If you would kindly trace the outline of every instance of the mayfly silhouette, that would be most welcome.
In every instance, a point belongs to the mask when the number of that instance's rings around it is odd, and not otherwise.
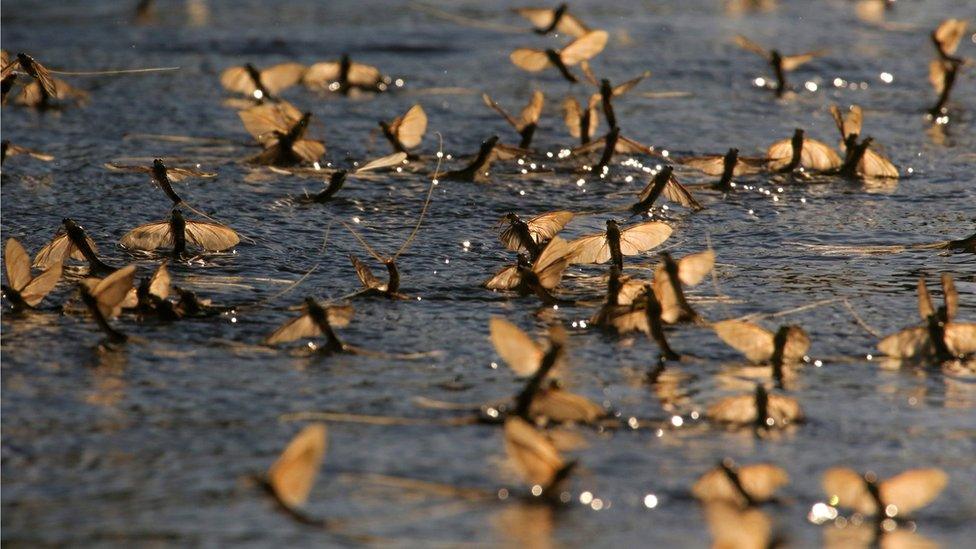
[[[573,41],[561,50],[550,49],[542,50],[523,48],[513,51],[510,56],[510,60],[518,67],[529,72],[538,72],[550,67],[556,67],[564,78],[571,83],[579,82],[577,78],[568,68],[594,57],[602,51],[606,45],[609,36],[607,32],[602,30],[594,30],[586,33]]]
[[[781,97],[787,89],[785,73],[790,72],[818,57],[823,56],[827,51],[823,49],[792,55],[784,55],[775,49],[768,49],[741,35],[737,35],[734,42],[741,48],[756,54],[765,59],[772,69],[776,79],[775,92],[777,97]]]
[[[79,287],[82,299],[89,310],[100,329],[104,332],[111,343],[123,343],[129,339],[126,335],[116,330],[109,324],[109,320],[117,316],[121,311],[124,300],[132,288],[135,276],[135,265],[129,265],[110,274],[103,279],[91,278],[83,280]]]
[[[117,270],[99,259],[94,242],[87,234],[83,228],[71,219],[65,217],[54,238],[39,251],[35,257],[32,266],[36,268],[46,269],[56,263],[63,263],[69,259],[83,260],[88,262],[90,274],[95,275],[105,275]]]
[[[589,98],[587,106],[584,110],[578,101],[575,97],[570,96],[565,99],[562,104],[564,115],[564,122],[570,135],[575,138],[579,138],[581,145],[585,145],[590,142],[599,127],[599,114],[598,110],[599,98],[596,94]]]
[[[418,160],[418,156],[410,150],[419,146],[427,129],[428,119],[426,114],[421,105],[415,104],[405,114],[396,118],[390,122],[380,121],[379,125],[385,137],[392,147],[394,152],[406,153],[408,160]]]
[[[4,247],[4,264],[7,283],[2,286],[3,293],[10,302],[14,310],[22,310],[34,308],[51,292],[61,278],[62,270],[62,262],[56,262],[37,276],[31,275],[31,263],[30,258],[23,246],[14,238],[8,238]]]
[[[547,8],[515,8],[514,11],[533,25],[533,31],[541,35],[552,33],[564,34],[573,37],[580,37],[589,32],[589,28],[575,16],[569,12],[567,4],[563,3],[553,9]]]
[[[307,68],[300,63],[288,62],[279,64],[260,70],[249,63],[242,66],[230,67],[222,72],[220,78],[221,85],[229,91],[244,95],[260,102],[264,100],[276,101],[280,92],[301,82]]]
[[[668,201],[676,203],[695,211],[705,208],[694,197],[689,190],[680,183],[674,174],[672,166],[666,165],[655,175],[638,196],[638,201],[630,207],[631,214],[639,215],[649,211],[659,197],[664,196]]]
[[[324,142],[305,138],[312,113],[308,112],[302,113],[289,103],[283,102],[261,104],[239,112],[239,116],[246,129],[264,148],[262,152],[247,159],[250,163],[280,166],[289,166],[301,163],[315,163],[326,152]]]
[[[354,91],[361,91],[378,93],[387,90],[390,79],[382,74],[376,67],[359,63],[352,62],[349,56],[345,54],[337,61],[320,62],[309,66],[302,79],[305,86],[313,90],[335,92],[345,95],[349,95]]]
[[[606,232],[580,237],[569,244],[572,257],[572,263],[587,264],[593,263],[602,264],[611,261],[619,269],[623,270],[623,257],[637,255],[658,246],[670,237],[672,230],[670,226],[663,222],[651,221],[628,227],[622,229],[615,220],[610,219],[606,221]]]
[[[507,249],[518,252],[528,252],[530,260],[534,261],[539,255],[546,244],[572,220],[574,213],[567,211],[555,211],[543,213],[527,220],[523,220],[514,212],[505,215],[499,223],[508,225],[498,236]]]
[[[541,115],[544,103],[544,95],[540,90],[535,90],[529,102],[521,111],[518,120],[512,116],[495,102],[487,93],[482,94],[482,98],[486,106],[490,108],[502,116],[509,125],[513,127],[520,137],[520,141],[518,147],[522,149],[529,149]]]
[[[287,322],[276,330],[264,340],[267,345],[274,345],[294,341],[298,339],[326,336],[326,344],[319,349],[326,354],[346,352],[350,350],[338,337],[334,329],[347,326],[352,318],[353,310],[351,306],[322,306],[313,298],[307,297],[304,302],[302,315]]]
[[[172,247],[172,255],[179,258],[186,255],[188,243],[209,252],[218,252],[227,250],[237,245],[241,241],[236,232],[227,226],[215,222],[186,220],[178,208],[174,208],[169,219],[141,225],[125,234],[120,242],[123,247],[135,250],[152,251],[162,247]]]
[[[539,254],[537,258],[531,262],[524,255],[519,254],[516,265],[507,266],[483,284],[490,290],[516,290],[521,295],[534,294],[547,305],[554,305],[563,302],[552,295],[551,290],[558,286],[571,259],[572,251],[566,241],[555,235]]]

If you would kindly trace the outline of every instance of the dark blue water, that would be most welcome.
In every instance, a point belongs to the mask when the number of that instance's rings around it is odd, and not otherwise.
[[[466,156],[493,132],[512,143],[516,136],[479,99],[483,90],[514,112],[537,86],[548,95],[536,146],[553,151],[570,144],[557,107],[566,93],[591,93],[561,81],[554,71],[533,76],[516,69],[506,57],[515,47],[556,44],[552,38],[453,24],[399,2],[199,2],[194,22],[183,2],[159,0],[154,24],[134,27],[129,2],[5,2],[2,46],[63,70],[179,66],[179,71],[115,77],[63,77],[92,95],[85,107],[41,114],[7,105],[3,110],[3,138],[56,155],[52,163],[10,158],[2,170],[3,238],[16,237],[35,253],[67,215],[84,225],[113,265],[135,262],[146,275],[158,260],[129,254],[115,243],[133,226],[168,216],[168,201],[141,176],[109,173],[105,161],[199,163],[220,177],[178,184],[182,196],[248,237],[234,252],[170,266],[176,284],[237,310],[214,318],[166,324],[124,316],[114,325],[139,339],[119,350],[98,350],[101,334],[86,315],[53,311],[54,304],[77,301],[74,281],[65,280],[45,302],[48,312],[2,319],[3,540],[19,544],[310,544],[344,540],[288,521],[245,477],[264,470],[301,425],[285,414],[314,411],[417,417],[450,416],[416,406],[414,396],[472,404],[511,395],[519,387],[488,341],[488,319],[498,314],[541,336],[549,319],[570,328],[571,388],[628,416],[663,420],[702,411],[711,401],[752,387],[728,374],[742,359],[705,328],[685,325],[668,332],[673,348],[694,355],[673,368],[684,398],[668,411],[642,376],[654,365],[658,349],[646,339],[618,340],[578,325],[594,311],[603,288],[596,268],[571,268],[564,293],[592,301],[539,315],[537,301],[486,292],[477,285],[512,258],[496,240],[494,223],[513,208],[524,215],[553,209],[602,212],[574,219],[564,234],[570,238],[600,229],[611,210],[630,205],[648,175],[615,163],[608,181],[559,171],[522,175],[515,163],[499,163],[489,184],[442,182],[436,187],[422,228],[399,262],[408,301],[355,300],[355,320],[339,333],[352,345],[387,353],[428,353],[418,359],[320,355],[296,345],[273,349],[259,344],[306,296],[339,297],[359,288],[346,254],[368,255],[340,222],[352,223],[379,253],[393,254],[412,230],[426,197],[432,161],[419,173],[353,179],[327,207],[298,205],[288,197],[322,188],[319,180],[278,175],[239,162],[255,151],[217,79],[231,65],[330,60],[345,52],[406,82],[398,92],[355,100],[290,89],[284,97],[316,115],[310,134],[326,141],[334,165],[386,153],[375,126],[420,101],[431,118],[423,152],[436,153],[438,131],[446,154]],[[954,273],[961,298],[961,319],[976,319],[976,259],[929,249],[867,255],[843,247],[926,243],[967,236],[976,219],[973,71],[963,71],[953,96],[953,120],[939,139],[923,112],[935,99],[927,81],[928,33],[944,17],[973,17],[967,0],[898,3],[891,31],[857,21],[849,1],[788,2],[769,13],[728,16],[718,1],[685,2],[574,3],[573,12],[612,36],[593,68],[619,82],[647,69],[654,75],[615,106],[624,134],[679,154],[719,153],[734,145],[751,156],[803,126],[811,137],[836,143],[828,105],[861,104],[866,128],[906,176],[887,187],[839,180],[823,185],[798,185],[764,175],[742,182],[756,190],[699,196],[707,209],[692,215],[677,207],[663,214],[676,230],[665,246],[678,256],[715,247],[717,278],[689,292],[707,320],[780,311],[843,297],[873,330],[885,334],[914,322],[916,277]],[[950,547],[969,543],[976,514],[974,380],[930,368],[887,370],[866,359],[877,341],[839,301],[759,323],[771,329],[784,320],[804,326],[823,367],[804,366],[790,389],[810,418],[807,424],[773,441],[696,425],[600,433],[581,428],[589,447],[572,453],[582,464],[571,491],[593,493],[605,503],[601,510],[575,503],[553,514],[511,501],[475,504],[376,486],[361,474],[380,473],[489,490],[519,485],[497,467],[504,455],[500,428],[330,424],[330,446],[323,472],[306,508],[313,515],[349,519],[349,531],[400,540],[404,545],[517,544],[528,532],[536,541],[575,545],[706,545],[709,539],[699,507],[688,495],[689,484],[722,457],[779,463],[791,474],[786,503],[766,509],[794,546],[820,545],[823,531],[805,520],[812,503],[822,500],[819,475],[834,464],[876,470],[884,477],[911,467],[940,466],[952,479],[939,499],[916,514],[919,534]],[[752,82],[770,73],[760,59],[731,45],[736,33],[790,52],[830,46],[830,54],[789,75],[801,93],[780,102]],[[526,26],[502,5],[464,2],[442,9],[503,27]],[[650,278],[655,255],[629,259],[631,274]],[[138,135],[161,134],[216,138],[218,142],[173,142]],[[315,265],[317,269],[293,292],[271,299]],[[966,35],[959,54],[976,57],[972,35]],[[684,182],[709,181],[691,172],[679,172]],[[649,493],[659,498],[653,510],[643,504]]]

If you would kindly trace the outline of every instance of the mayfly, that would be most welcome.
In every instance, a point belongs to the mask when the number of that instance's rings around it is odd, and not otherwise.
[[[174,208],[169,219],[139,226],[124,235],[120,243],[124,248],[146,251],[152,251],[158,248],[172,246],[173,257],[183,257],[186,253],[188,243],[210,252],[225,251],[237,245],[241,241],[236,232],[227,226],[215,222],[186,220],[178,208]]]
[[[606,45],[609,36],[607,32],[602,30],[594,30],[581,36],[560,50],[551,49],[541,50],[526,48],[517,49],[511,53],[510,59],[517,67],[530,72],[538,72],[550,67],[556,67],[564,78],[573,84],[579,80],[568,68],[592,58],[601,52]]]
[[[792,55],[784,55],[775,49],[768,49],[739,34],[735,37],[735,42],[739,47],[756,54],[764,58],[773,70],[776,79],[775,92],[777,97],[782,97],[787,87],[785,73],[790,72],[818,57],[823,56],[827,51],[823,49]]]
[[[518,147],[522,149],[529,149],[541,115],[544,103],[544,94],[540,91],[535,89],[529,102],[521,111],[517,120],[495,102],[487,93],[482,94],[483,102],[490,108],[495,111],[503,117],[509,125],[513,127],[520,137],[520,141]]]
[[[97,255],[94,242],[80,225],[68,218],[64,218],[61,226],[51,241],[39,250],[34,259],[32,266],[36,268],[46,269],[56,263],[64,263],[69,259],[84,260],[88,262],[90,275],[105,275],[111,273],[117,269],[104,263]]]
[[[4,249],[4,263],[7,283],[2,286],[3,293],[10,302],[15,310],[22,310],[36,307],[57,284],[61,277],[62,271],[62,262],[56,262],[37,276],[31,275],[31,263],[30,258],[23,246],[14,238],[7,238]]]

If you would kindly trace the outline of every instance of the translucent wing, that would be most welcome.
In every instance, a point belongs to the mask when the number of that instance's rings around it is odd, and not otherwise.
[[[678,277],[682,284],[692,286],[699,284],[707,273],[711,271],[714,265],[715,259],[715,253],[711,249],[706,251],[687,255],[677,261],[678,267]]]
[[[607,413],[603,407],[584,397],[559,388],[548,388],[538,392],[533,398],[529,412],[532,417],[541,417],[557,423],[571,422],[582,423],[592,423]]]
[[[941,283],[943,291],[947,320],[951,322],[955,318],[958,311],[958,293],[951,275],[947,273],[943,273],[941,277]]]
[[[220,82],[223,87],[229,91],[246,95],[252,95],[256,90],[253,80],[247,70],[241,66],[235,66],[227,69],[222,72],[220,76]]]
[[[120,242],[123,247],[133,249],[150,251],[162,247],[173,246],[173,237],[169,221],[163,221],[145,224],[137,227],[124,235]]]
[[[936,94],[940,94],[943,92],[945,84],[945,76],[947,72],[946,62],[940,59],[936,59],[929,62],[929,80]]]
[[[556,236],[549,242],[540,254],[533,265],[533,270],[539,279],[540,283],[544,288],[549,289],[556,287],[559,283],[565,270],[569,264],[573,253],[568,243],[564,240]]]
[[[556,26],[556,30],[561,33],[571,36],[578,37],[582,36],[589,32],[588,27],[581,22],[578,18],[565,11]]]
[[[935,468],[907,470],[881,483],[879,489],[881,500],[885,505],[894,505],[897,509],[897,515],[906,515],[928,504],[938,496],[948,483],[949,477],[944,471]]]
[[[171,277],[165,261],[163,261],[154,273],[150,280],[149,289],[150,293],[162,299],[168,298],[170,291]]]
[[[61,278],[62,270],[62,264],[59,262],[51,266],[41,274],[34,278],[22,288],[18,289],[22,299],[32,307],[36,306],[56,285]],[[25,266],[29,260],[25,254],[24,258]]]
[[[769,360],[775,351],[774,334],[769,331],[749,322],[733,320],[726,320],[714,324],[713,328],[718,336],[727,344],[743,354],[752,362],[760,363]]]
[[[967,355],[972,353],[976,353],[976,324],[970,323],[959,323],[953,322],[946,325],[944,339],[947,347],[950,352],[955,355]]]
[[[706,413],[707,417],[713,420],[725,423],[740,424],[748,424],[756,421],[757,412],[754,394],[726,397],[719,400],[707,408]]]
[[[567,97],[562,104],[564,115],[564,122],[568,131],[572,137],[580,138],[581,133],[581,122],[582,110],[578,100],[574,97]]]
[[[790,397],[779,395],[769,395],[768,399],[767,410],[768,416],[774,420],[777,425],[781,425],[803,420],[804,415],[798,401]]]
[[[828,145],[820,141],[809,138],[804,138],[801,156],[801,165],[806,168],[821,171],[835,169],[841,166],[842,161],[836,152]],[[792,148],[790,148],[790,157],[792,154]]]
[[[32,267],[44,269],[69,258],[79,260],[84,260],[85,258],[78,248],[74,245],[66,233],[56,234],[52,241],[40,249],[34,259]],[[90,237],[86,237],[87,242],[93,251],[98,251]]]
[[[8,238],[5,244],[4,253],[4,260],[7,277],[10,287],[18,291],[24,289],[31,280],[30,259],[26,251],[20,243],[15,238]]]
[[[796,363],[801,361],[808,351],[811,343],[809,337],[803,329],[798,326],[788,326],[786,338],[783,350],[783,360],[788,363]]]
[[[652,221],[630,227],[621,231],[620,244],[622,254],[626,256],[630,256],[645,252],[659,245],[668,239],[672,233],[671,227],[663,222]]]
[[[384,285],[375,276],[369,268],[356,257],[350,253],[350,260],[354,267],[361,284],[367,289],[380,288]]]
[[[841,467],[836,467],[827,470],[822,476],[822,486],[825,493],[832,502],[836,501],[835,506],[852,509],[867,515],[874,515],[877,511],[874,499],[868,491],[865,481],[861,475],[852,469]]]
[[[612,93],[613,97],[622,96],[635,87],[643,80],[647,78],[651,75],[651,71],[644,71],[641,75],[625,82],[614,87]]]
[[[268,67],[260,72],[261,82],[270,94],[276,94],[283,90],[295,85],[301,81],[306,69],[304,65],[292,62],[288,62]]]
[[[285,102],[278,103],[266,103],[254,106],[238,112],[239,117],[247,130],[257,141],[264,143],[277,139],[275,132],[286,134],[293,125],[301,119],[301,113],[291,105]]]
[[[301,338],[314,337],[322,333],[317,323],[306,313],[287,322],[272,333],[265,341],[266,344],[272,345],[280,343],[293,341]]]
[[[772,498],[780,487],[786,485],[789,481],[788,473],[783,469],[773,464],[761,464],[744,465],[738,469],[738,475],[741,485],[754,501],[766,501]]]
[[[705,506],[704,511],[707,524],[713,539],[713,547],[719,549],[761,549],[771,546],[773,525],[769,516],[759,509],[751,508],[743,510],[736,506],[725,502],[714,502]]]
[[[736,45],[743,49],[756,54],[768,60],[770,56],[768,50],[757,43],[741,35],[737,35],[734,39]]]
[[[898,178],[899,174],[898,169],[893,165],[889,159],[871,148],[866,149],[857,169],[859,173],[866,177],[873,178]]]
[[[967,21],[959,19],[945,19],[937,28],[934,33],[935,39],[940,45],[943,53],[947,55],[953,55],[956,51],[961,40],[965,33]]]
[[[922,320],[927,320],[929,316],[935,315],[935,311],[930,294],[926,286],[924,277],[920,277],[917,285],[918,307],[919,313]]]
[[[404,115],[394,133],[405,148],[414,148],[420,144],[427,128],[428,119],[426,113],[420,105],[416,104],[409,109]]]
[[[648,154],[652,152],[652,147],[636,141],[625,136],[619,136],[615,145],[614,152],[622,154]]]
[[[545,8],[518,8],[513,10],[519,15],[527,20],[538,30],[544,30],[551,26],[554,20],[555,12],[553,9]]]
[[[793,152],[792,144],[790,139],[784,139],[774,143],[767,149],[766,156],[769,161],[769,168],[773,170],[781,169],[789,165],[792,158]]]
[[[529,220],[527,224],[534,241],[538,243],[548,240],[555,236],[574,216],[573,212],[565,211],[555,211],[543,213]]]
[[[506,452],[526,482],[533,485],[539,485],[545,488],[550,486],[556,479],[557,473],[564,468],[565,464],[557,449],[549,440],[528,423],[517,417],[506,418],[504,426]]]
[[[285,506],[292,508],[300,507],[306,502],[324,457],[327,445],[327,431],[324,424],[312,424],[307,426],[294,437],[279,457],[270,468],[267,475],[269,484],[277,497]]]
[[[326,308],[327,316],[330,325],[336,328],[343,328],[349,325],[355,311],[351,305],[342,305],[344,306],[331,305]]]
[[[704,208],[694,197],[688,189],[686,188],[672,175],[666,184],[663,190],[663,194],[668,201],[679,204],[685,207],[695,210],[700,210]]]
[[[663,265],[659,265],[655,270],[652,288],[661,308],[661,320],[667,323],[675,323],[681,318],[683,311],[678,295],[671,282],[670,276]]]
[[[304,84],[310,87],[325,87],[330,83],[339,79],[341,67],[339,62],[321,62],[311,65],[305,72],[302,79]]]
[[[575,40],[560,51],[560,58],[566,66],[572,66],[584,60],[588,60],[600,53],[604,48],[608,40],[608,32],[601,30],[596,30],[589,32]]]
[[[519,130],[519,122],[515,120],[512,116],[494,101],[487,93],[483,93],[482,96],[483,102],[490,108],[502,116],[511,126],[517,130]]]
[[[186,240],[208,251],[222,251],[233,247],[239,243],[240,239],[235,231],[224,225],[214,222],[192,221],[186,220]]]
[[[549,59],[544,51],[526,48],[522,48],[514,50],[510,55],[510,59],[514,65],[524,70],[531,72],[537,72],[541,71],[550,65]]]
[[[45,67],[29,56],[24,56],[27,58],[32,70],[36,75],[37,80],[49,96],[58,97],[58,87],[49,72]]]
[[[217,174],[213,172],[209,172],[193,168],[173,167],[167,167],[167,174],[172,182],[179,182],[189,178],[212,178],[217,176]]]
[[[518,121],[515,125],[516,129],[520,131],[530,124],[536,123],[540,117],[544,103],[544,95],[540,90],[535,90],[530,101],[521,112]]]
[[[113,318],[121,312],[122,303],[128,293],[132,289],[136,269],[134,265],[129,265],[112,273],[103,279],[87,279],[86,282],[89,286],[90,293],[96,299],[98,308],[102,315],[107,319]]]
[[[600,264],[607,262],[611,257],[610,247],[605,233],[598,234],[581,237],[575,240],[570,243],[570,248],[572,252],[572,263],[587,264],[595,263]]]
[[[483,284],[487,289],[498,290],[511,290],[516,288],[521,281],[521,277],[516,266],[513,265],[504,267],[504,268]]]
[[[360,173],[380,169],[396,166],[402,163],[407,157],[406,153],[398,152],[367,162],[356,170],[356,173]]]
[[[353,85],[365,87],[371,87],[375,86],[382,81],[382,75],[378,68],[360,63],[351,63],[348,74],[348,81]]]
[[[535,373],[539,367],[545,351],[529,336],[514,324],[499,317],[492,317],[489,324],[491,340],[496,351],[515,373],[521,377],[528,377]]]
[[[323,142],[315,140],[303,139],[295,142],[292,146],[292,151],[306,162],[311,163],[315,162],[325,154],[326,148]]]
[[[920,355],[928,355],[934,353],[934,347],[929,336],[928,329],[923,327],[913,327],[898,332],[882,339],[878,344],[878,349],[885,355],[892,358],[909,358]]]
[[[804,64],[809,62],[816,58],[825,54],[827,50],[815,50],[817,51],[808,52],[800,54],[783,56],[781,57],[782,69],[787,72],[792,71]]]

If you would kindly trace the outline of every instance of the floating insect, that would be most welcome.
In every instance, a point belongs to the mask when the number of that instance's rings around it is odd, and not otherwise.
[[[710,502],[704,506],[703,510],[708,528],[713,540],[713,547],[717,549],[748,548],[760,549],[780,546],[781,542],[774,533],[772,519],[762,510],[755,508],[744,508],[725,502]]]
[[[314,163],[326,152],[324,142],[305,138],[312,113],[308,112],[302,113],[289,103],[283,101],[276,103],[267,103],[251,107],[238,113],[246,129],[264,148],[262,152],[247,159],[250,163],[280,166],[288,166],[301,163]]]
[[[180,316],[171,302],[167,299],[171,292],[171,277],[165,259],[157,268],[151,277],[142,279],[139,285],[128,292],[121,305],[123,309],[136,309],[140,315],[154,315],[164,320],[176,320]]]
[[[576,465],[575,461],[566,462],[551,441],[522,418],[509,416],[504,422],[504,436],[506,453],[524,481],[533,486],[533,494],[549,499],[557,496],[562,484],[568,477]],[[534,492],[536,486],[540,487],[538,493]]]
[[[751,362],[759,364],[765,363],[772,365],[772,376],[779,386],[783,386],[784,366],[802,363],[805,359],[810,346],[810,339],[801,327],[794,325],[783,325],[774,333],[750,322],[735,320],[727,320],[716,323],[712,326],[717,335],[727,344],[743,354]]]
[[[734,42],[741,48],[756,54],[765,59],[773,70],[776,79],[775,92],[777,97],[781,97],[787,89],[785,73],[790,72],[818,57],[822,56],[828,51],[824,49],[793,55],[784,55],[775,49],[770,50],[741,35],[737,35]]]
[[[7,140],[3,140],[0,144],[0,164],[4,163],[7,157],[11,157],[21,155],[27,155],[38,160],[48,162],[54,160],[55,156],[25,147],[14,144]]]
[[[693,286],[699,284],[712,269],[715,261],[715,253],[711,250],[688,255],[677,260],[673,259],[669,253],[665,252],[661,253],[662,262],[655,268],[653,285],[654,293],[660,303],[661,309],[661,320],[666,323],[671,324],[684,321],[697,321],[701,318],[689,305],[684,295],[682,285]]]
[[[29,55],[24,53],[17,53],[14,59],[9,59],[5,51],[2,59],[3,66],[0,70],[0,78],[6,78],[16,71],[27,75],[36,80],[45,94],[49,97],[56,97],[58,93],[56,81],[51,75],[48,69]]]
[[[875,473],[869,472],[863,475],[851,469],[843,467],[834,467],[825,472],[822,478],[822,486],[831,506],[852,509],[863,515],[881,518],[902,518],[934,501],[948,483],[949,477],[944,471],[934,468],[908,470],[881,482]]]
[[[694,197],[689,190],[680,183],[674,174],[672,166],[666,165],[658,172],[638,195],[638,201],[630,207],[631,214],[637,215],[649,211],[659,197],[663,195],[668,201],[677,203],[694,211],[698,211],[705,208]]]
[[[167,167],[162,160],[157,158],[153,162],[151,166],[129,165],[123,165],[111,163],[103,164],[107,169],[118,172],[139,173],[145,173],[150,174],[152,180],[166,195],[171,201],[174,207],[184,205],[184,201],[175,191],[172,185],[173,182],[179,182],[191,178],[215,178],[217,173],[204,171],[196,168],[174,167]]]
[[[38,251],[32,266],[36,268],[46,269],[56,263],[64,263],[69,259],[84,260],[88,262],[91,275],[105,275],[117,270],[103,262],[98,258],[94,241],[86,234],[85,229],[69,218],[65,218],[52,240]]]
[[[385,137],[394,149],[394,153],[400,152],[407,154],[407,160],[416,160],[419,156],[409,151],[420,145],[427,128],[428,121],[426,113],[419,104],[415,104],[403,115],[396,118],[390,122],[380,121],[379,124]]]
[[[595,134],[599,126],[599,114],[597,108],[599,104],[599,96],[593,95],[589,100],[586,109],[583,109],[575,97],[570,96],[565,99],[562,104],[564,115],[564,122],[571,136],[580,139],[580,144],[584,145],[588,144]]]
[[[566,241],[556,235],[549,242],[534,261],[530,263],[524,255],[519,255],[517,264],[505,267],[482,285],[487,288],[493,290],[516,290],[522,295],[536,294],[546,305],[556,304],[560,301],[549,292],[560,283],[563,274],[570,263],[572,251]]]
[[[482,143],[476,156],[464,168],[446,172],[440,175],[440,179],[451,180],[481,182],[488,182],[490,174],[489,170],[493,161],[497,159],[506,160],[515,158],[528,152],[520,149],[505,146],[499,143],[499,136],[493,136]]]
[[[805,136],[804,130],[797,128],[791,138],[778,141],[769,146],[766,155],[768,168],[774,171],[788,173],[802,167],[810,170],[821,171],[837,170],[842,166],[843,162],[836,152],[828,145],[820,141]]]
[[[288,342],[303,338],[317,337],[323,335],[327,338],[327,344],[320,349],[326,353],[336,353],[345,352],[350,349],[336,336],[334,328],[341,328],[348,325],[353,315],[353,308],[349,306],[321,306],[313,298],[307,297],[304,302],[302,315],[287,322],[265,339],[265,344],[272,345]]]
[[[300,510],[306,503],[322,464],[327,448],[327,427],[320,423],[313,423],[303,428],[289,443],[268,470],[265,476],[257,478],[258,482],[275,500],[284,511],[299,522],[320,526],[324,525],[324,521],[313,519]]]
[[[532,23],[534,32],[543,35],[551,33],[559,33],[574,37],[581,37],[589,32],[589,28],[576,17],[569,12],[567,4],[560,4],[555,9],[545,8],[515,8],[514,11],[519,15]]]
[[[908,359],[917,358],[922,360],[933,359],[940,361],[945,361],[976,353],[976,323],[955,322],[955,317],[958,311],[958,296],[952,277],[943,273],[942,284],[945,304],[936,311],[933,306],[923,277],[919,278],[918,287],[919,311],[924,321],[924,325],[905,329],[883,338],[878,344],[878,349],[887,356],[898,359]]]
[[[831,105],[830,110],[841,136],[841,149],[847,152],[848,156],[845,160],[844,165],[854,164],[856,175],[868,178],[899,178],[899,171],[888,158],[871,148],[865,147],[859,159],[856,163],[852,157],[859,150],[858,139],[861,133],[863,116],[861,108],[854,104],[847,113],[842,113],[836,105]]]
[[[10,302],[14,310],[24,310],[36,307],[53,289],[61,278],[62,266],[61,262],[56,262],[37,276],[32,276],[30,258],[23,246],[14,238],[7,238],[4,249],[4,263],[7,280],[7,284],[2,286],[3,293]]]
[[[666,338],[663,326],[664,324],[662,317],[663,309],[654,290],[650,284],[645,284],[640,294],[628,305],[619,305],[608,312],[609,323],[617,333],[622,335],[634,331],[639,331],[649,335],[655,342],[661,351],[661,359],[675,361],[680,360],[680,355],[672,349]]]
[[[530,260],[535,260],[539,255],[547,242],[551,239],[573,219],[574,213],[567,211],[554,211],[541,214],[526,221],[513,212],[505,215],[499,223],[507,223],[507,227],[500,233],[500,239],[507,249],[518,252],[528,252]]]
[[[301,82],[307,69],[303,64],[292,62],[286,62],[259,70],[249,63],[242,66],[236,66],[228,68],[221,73],[220,80],[222,86],[229,91],[247,96],[258,101],[267,100],[276,101],[279,93]]]
[[[307,202],[326,203],[332,200],[338,192],[342,189],[350,175],[355,176],[376,170],[401,165],[409,156],[405,153],[399,152],[370,161],[355,169],[350,171],[343,169],[333,171],[329,176],[328,183],[325,189],[313,195],[307,195],[299,199]]]
[[[929,112],[931,116],[936,117],[945,114],[950,94],[955,82],[959,68],[964,64],[964,60],[954,55],[965,32],[967,21],[958,19],[945,19],[930,35],[937,52],[937,58],[930,62],[929,69],[929,80],[938,97],[936,102]]]
[[[757,384],[754,394],[726,397],[717,401],[707,408],[706,417],[713,421],[736,427],[753,427],[757,432],[778,428],[784,428],[803,421],[804,415],[799,403],[794,399],[787,396],[769,393],[762,384]]]
[[[109,320],[118,316],[122,309],[123,302],[133,286],[136,270],[134,265],[129,265],[113,272],[103,279],[89,278],[83,280],[79,287],[82,299],[100,328],[104,332],[111,343],[122,343],[128,340],[126,335],[116,330],[109,324]]]
[[[502,116],[515,130],[520,136],[520,141],[518,147],[522,149],[527,149],[531,147],[531,143],[544,105],[544,95],[540,90],[535,90],[529,102],[521,111],[517,120],[501,107],[486,93],[482,94],[482,99],[487,106]]]
[[[349,56],[345,54],[337,61],[320,62],[309,66],[302,79],[305,86],[314,90],[336,92],[344,95],[348,95],[355,90],[378,93],[388,89],[390,79],[382,74],[376,67],[359,63],[352,62]]]
[[[234,230],[217,222],[186,220],[178,208],[171,211],[170,219],[141,225],[125,234],[120,242],[123,247],[135,250],[152,251],[162,247],[172,246],[172,256],[181,257],[187,253],[187,242],[208,252],[220,252],[234,247],[240,242],[240,238]]]
[[[651,71],[645,71],[640,75],[616,86],[612,85],[609,79],[598,79],[591,70],[588,62],[584,61],[581,64],[581,69],[587,82],[597,87],[599,92],[593,96],[599,99],[601,105],[608,124],[611,128],[617,126],[615,114],[612,104],[613,98],[622,96],[638,85],[642,81],[651,75]]]
[[[572,83],[578,82],[577,78],[568,68],[583,61],[591,59],[601,52],[606,45],[609,36],[607,32],[602,30],[594,30],[587,33],[577,38],[561,50],[550,49],[542,50],[523,48],[517,49],[511,53],[510,60],[518,67],[529,72],[538,72],[552,66],[556,67],[565,79]]]
[[[609,219],[606,223],[606,232],[582,237],[571,242],[569,246],[572,254],[572,263],[579,264],[602,264],[610,261],[620,269],[623,270],[623,257],[637,255],[658,246],[670,237],[672,230],[670,226],[664,222],[652,221],[635,225],[621,229],[615,220]]]
[[[678,163],[689,167],[711,176],[720,176],[719,182],[713,183],[712,187],[723,192],[730,192],[733,187],[733,177],[760,173],[766,166],[767,159],[755,157],[741,157],[737,148],[731,148],[723,155],[712,155],[685,157],[674,160]]]
[[[655,155],[654,147],[638,142],[621,134],[619,127],[612,127],[603,137],[591,141],[572,150],[572,154],[577,155],[588,154],[602,149],[601,156],[597,163],[593,165],[591,171],[598,174],[602,174],[604,170],[609,164],[615,154],[626,154],[631,155],[636,154]]]
[[[718,465],[701,476],[692,487],[692,495],[703,502],[727,502],[742,508],[752,506],[772,500],[778,490],[789,482],[789,475],[784,469],[772,464],[762,463],[740,466],[730,459],[725,458]]]

